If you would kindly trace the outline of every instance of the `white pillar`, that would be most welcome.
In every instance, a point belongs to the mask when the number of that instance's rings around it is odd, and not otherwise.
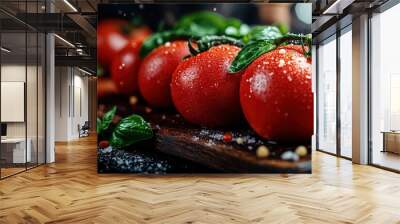
[[[353,99],[352,100],[352,159],[354,163],[363,164],[368,164],[368,15],[364,14],[357,18],[353,19],[352,28],[353,33],[352,36],[352,67],[353,71],[352,88]]]
[[[55,162],[55,147],[54,143],[55,127],[55,45],[54,34],[50,33],[46,35],[46,163],[50,163]],[[54,12],[54,7],[50,1],[46,1],[47,12]]]

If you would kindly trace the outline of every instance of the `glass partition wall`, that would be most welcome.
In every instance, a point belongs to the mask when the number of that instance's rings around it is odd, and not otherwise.
[[[352,157],[352,137],[352,80],[352,33],[351,24],[318,44],[317,51],[317,117],[317,150],[343,157],[349,159]]]
[[[45,35],[36,29],[4,12],[0,10],[0,45],[1,49],[0,66],[1,95],[0,100],[1,141],[0,148],[0,179],[4,178],[37,166],[41,164],[45,163],[45,69]],[[21,1],[17,5],[26,12],[34,13],[39,10],[38,1],[31,2]]]
[[[397,43],[400,37],[400,33],[399,29],[393,29],[393,27],[398,27],[398,21],[400,21],[400,3],[385,11],[373,15],[371,19],[371,51],[370,98],[370,139],[371,143],[370,147],[370,162],[374,165],[398,171],[400,171],[400,68],[399,57],[400,47]]]
[[[340,39],[339,60],[340,70],[339,93],[340,105],[339,109],[340,113],[340,155],[347,158],[352,158],[352,33],[352,29],[351,25],[341,31]]]

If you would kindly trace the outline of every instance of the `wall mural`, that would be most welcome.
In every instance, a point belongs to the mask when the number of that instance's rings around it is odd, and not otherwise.
[[[311,173],[311,137],[313,133],[313,96],[311,84],[311,4],[306,3],[292,4],[219,3],[215,4],[101,4],[98,8],[97,40],[98,44],[98,115],[97,122],[98,144],[98,173],[116,172],[157,174],[174,173]]]

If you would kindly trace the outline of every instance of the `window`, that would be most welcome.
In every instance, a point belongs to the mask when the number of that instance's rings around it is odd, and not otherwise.
[[[392,44],[397,42],[400,37],[400,30],[392,28],[398,26],[398,21],[400,21],[400,5],[397,5],[381,13],[373,15],[371,19],[371,64],[372,68],[371,73],[371,94],[370,103],[371,137],[372,145],[370,157],[373,164],[397,170],[400,170],[400,90],[400,65],[398,57],[400,50],[399,44]]]
[[[345,157],[352,158],[352,33],[351,26],[349,26],[343,30],[342,30],[340,38],[340,155]]]
[[[320,45],[318,49],[318,91],[317,95],[318,105],[317,111],[318,115],[318,129],[317,140],[318,144],[317,149],[332,153],[336,153],[337,144],[336,137],[336,131],[337,133],[336,124],[336,75],[336,36],[333,36]]]

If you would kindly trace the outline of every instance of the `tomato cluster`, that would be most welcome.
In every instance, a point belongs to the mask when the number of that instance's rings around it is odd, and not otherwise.
[[[139,55],[140,48],[143,42],[151,33],[150,29],[146,26],[136,26],[131,28],[131,26],[126,20],[112,19],[107,19],[99,23],[97,29],[98,62],[111,76],[111,80],[104,78],[100,79],[98,85],[99,86],[98,95],[102,96],[116,92],[126,94],[131,94],[137,92],[137,75],[141,62]]]
[[[285,142],[308,141],[313,133],[313,96],[311,88],[311,62],[302,44],[277,43],[271,50],[262,52],[253,59],[241,70],[232,72],[230,67],[242,49],[234,44],[225,42],[209,46],[198,52],[193,52],[187,38],[183,37],[174,39],[160,44],[149,51],[146,56],[140,55],[143,42],[151,34],[147,27],[137,28],[128,34],[121,33],[121,27],[126,25],[125,21],[114,20],[100,23],[98,29],[98,59],[100,64],[110,72],[112,81],[100,79],[99,92],[119,93],[131,95],[138,91],[145,101],[151,106],[157,108],[169,108],[174,107],[189,123],[210,127],[224,127],[233,126],[245,118],[252,129],[260,136],[267,139]],[[198,50],[207,45],[198,44]]]

